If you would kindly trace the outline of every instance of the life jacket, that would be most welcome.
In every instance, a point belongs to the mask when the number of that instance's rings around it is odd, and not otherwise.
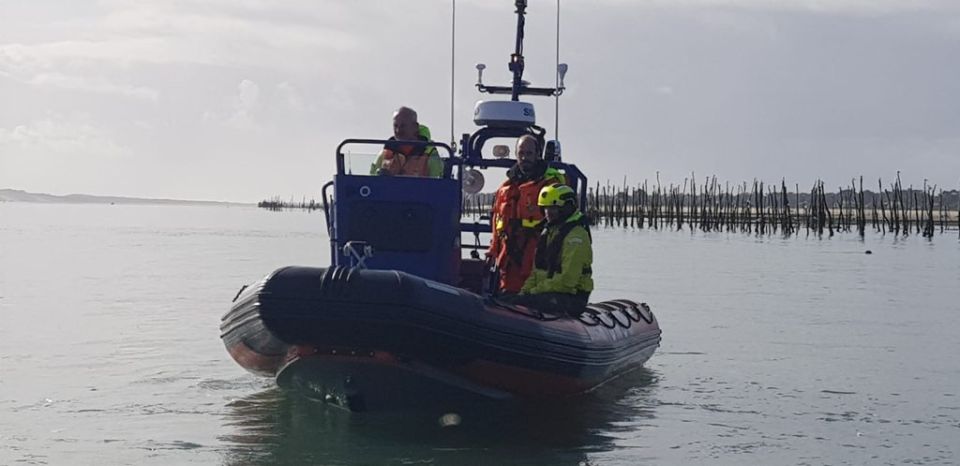
[[[391,137],[385,145],[381,153],[381,167],[394,176],[405,176],[430,177],[429,158],[437,153],[434,147],[401,144],[396,142],[396,137]],[[430,142],[430,131],[425,125],[420,125],[418,139],[425,142]]]
[[[576,212],[558,227],[548,227],[541,233],[540,244],[536,251],[535,258],[535,269],[546,271],[547,278],[551,278],[556,274],[562,272],[562,257],[564,241],[569,233],[577,227],[582,227],[586,230],[588,238],[592,241],[589,219],[580,212]],[[582,275],[592,275],[592,269],[588,266],[582,271]]]
[[[565,177],[558,171],[543,164],[531,175],[524,176],[516,165],[508,171],[508,178],[497,191],[492,213],[493,236],[490,253],[501,273],[501,290],[517,293],[533,268],[533,257],[542,226],[543,214],[537,204],[537,200],[540,190],[545,186],[556,183],[565,183]]]
[[[496,217],[494,221],[494,232],[505,229],[511,221],[519,221],[519,225],[525,228],[539,228],[539,223],[543,220],[543,215],[537,203],[540,190],[545,186],[556,183],[566,184],[564,175],[554,168],[548,166],[542,161],[532,175],[524,175],[516,165],[507,171],[508,178],[497,191],[493,213]]]

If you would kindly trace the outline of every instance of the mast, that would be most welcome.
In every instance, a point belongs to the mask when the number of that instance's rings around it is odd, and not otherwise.
[[[511,101],[518,101],[522,91],[523,85],[522,77],[524,69],[523,44],[525,23],[525,17],[527,4],[527,0],[516,0],[517,28],[516,34],[515,51],[512,55],[508,68],[513,73],[512,94]]]
[[[555,96],[561,95],[564,89],[562,74],[558,86],[554,88],[531,87],[522,79],[525,65],[523,53],[523,45],[527,0],[515,0],[517,19],[517,27],[514,51],[511,55],[508,67],[512,74],[512,86],[492,86],[484,85],[482,81],[482,75],[486,66],[482,64],[477,64],[478,76],[477,88],[482,93],[511,95],[511,101],[519,101],[520,95]]]

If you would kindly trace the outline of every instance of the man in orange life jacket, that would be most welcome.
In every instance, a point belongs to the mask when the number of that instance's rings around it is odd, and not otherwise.
[[[542,227],[543,214],[538,205],[538,194],[543,187],[557,183],[565,183],[565,177],[555,169],[548,167],[542,156],[538,140],[532,135],[524,135],[518,139],[516,148],[517,162],[507,173],[508,178],[496,192],[491,219],[493,235],[487,257],[499,270],[500,277],[499,290],[503,293],[514,294],[519,292],[533,269],[534,256]]]
[[[401,107],[393,114],[393,123],[394,135],[384,147],[375,163],[371,167],[370,175],[414,176],[419,177],[441,177],[443,172],[443,163],[434,146],[427,147],[408,144],[401,144],[393,141],[430,141],[430,133],[427,127],[418,123],[417,113],[409,107]]]

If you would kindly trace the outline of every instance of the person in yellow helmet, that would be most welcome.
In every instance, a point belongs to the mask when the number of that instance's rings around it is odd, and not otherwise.
[[[536,249],[533,271],[524,284],[519,294],[511,302],[558,314],[577,315],[584,310],[594,286],[592,276],[592,242],[588,220],[577,207],[575,190],[561,183],[543,187],[538,195],[538,206],[544,210],[545,226]]]
[[[375,175],[411,176],[440,178],[443,172],[443,163],[438,154],[435,147],[427,147],[400,143],[394,141],[430,141],[430,130],[424,125],[419,124],[417,113],[409,107],[401,107],[393,114],[393,125],[394,135],[384,147],[377,159],[371,167],[370,174]]]

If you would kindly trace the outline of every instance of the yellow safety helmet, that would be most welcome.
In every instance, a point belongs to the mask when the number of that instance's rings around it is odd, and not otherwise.
[[[538,206],[542,207],[571,205],[575,203],[576,198],[576,194],[571,187],[559,183],[543,187],[540,191],[538,198]]]

